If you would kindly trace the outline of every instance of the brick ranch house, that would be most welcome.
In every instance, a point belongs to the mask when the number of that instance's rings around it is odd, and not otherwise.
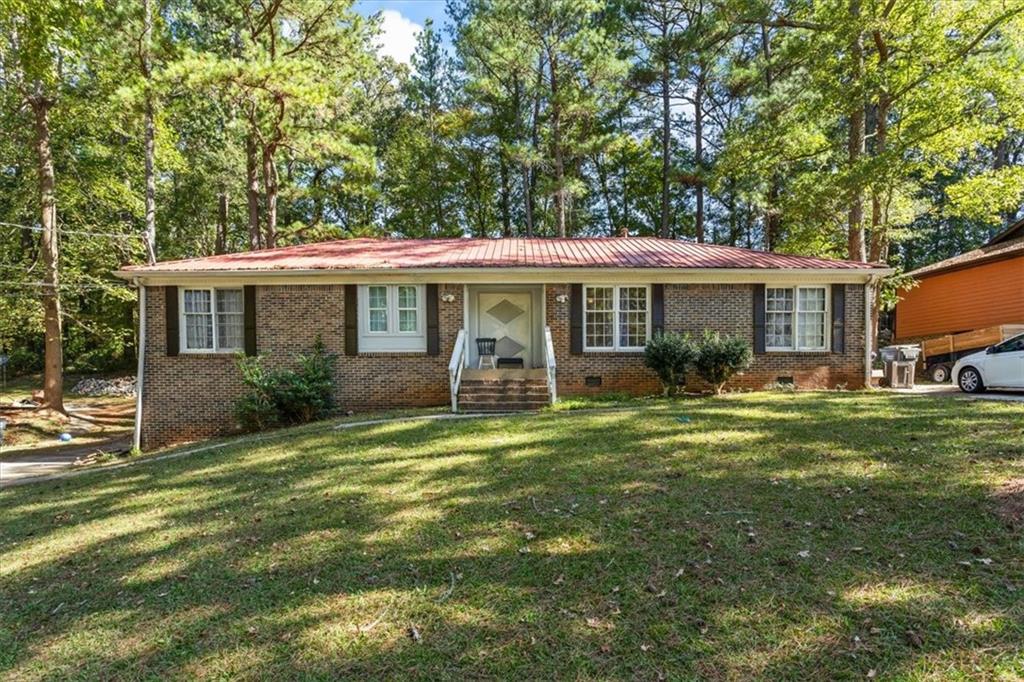
[[[747,339],[756,354],[752,366],[729,384],[734,388],[758,389],[772,382],[793,382],[798,388],[863,387],[870,376],[870,348],[866,341],[866,288],[891,271],[875,264],[760,252],[741,248],[649,238],[450,240],[353,239],[128,267],[115,273],[140,287],[139,397],[136,440],[145,449],[233,430],[233,403],[243,390],[235,354],[259,354],[273,367],[284,366],[311,349],[318,335],[337,357],[336,398],[340,407],[353,410],[446,405],[457,411],[536,407],[561,396],[616,391],[647,395],[660,390],[656,376],[642,364],[645,341],[661,330],[701,334],[706,328]],[[476,340],[494,338],[499,369],[481,368]]]

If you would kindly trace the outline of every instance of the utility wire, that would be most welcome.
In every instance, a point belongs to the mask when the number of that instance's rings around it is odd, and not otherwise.
[[[95,290],[130,289],[127,284],[112,283],[108,285],[102,284],[60,284],[57,288],[62,291],[69,290],[76,290],[80,291]],[[53,284],[42,282],[1,282],[0,289],[8,287],[35,288],[46,288],[53,287]]]
[[[57,227],[56,231],[62,234],[115,238],[130,239],[144,239],[144,236],[140,234],[124,233],[114,233],[96,232],[77,230],[73,230]],[[17,224],[0,221],[0,226],[18,228],[42,233],[43,229],[41,226],[33,226]]]

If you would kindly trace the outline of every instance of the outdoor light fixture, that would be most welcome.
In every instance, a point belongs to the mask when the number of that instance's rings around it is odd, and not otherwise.
[[[441,300],[447,303],[452,303],[455,299],[455,295],[451,293],[445,293],[441,295]]]
[[[555,296],[557,303],[564,303],[568,301],[568,295],[564,294],[559,294]]]

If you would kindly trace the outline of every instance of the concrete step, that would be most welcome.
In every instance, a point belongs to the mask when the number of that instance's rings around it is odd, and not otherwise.
[[[461,401],[460,399],[458,406],[459,411],[471,413],[476,412],[480,413],[495,412],[520,411],[533,411],[543,409],[549,405],[549,401],[501,401],[493,402]]]
[[[493,392],[472,391],[468,392],[459,392],[459,400],[490,401],[513,400],[525,400],[548,401],[550,395],[547,391],[527,392]]]
[[[467,387],[507,387],[511,388],[518,387],[538,387],[546,389],[548,385],[546,380],[534,380],[463,380],[460,384],[460,388]]]

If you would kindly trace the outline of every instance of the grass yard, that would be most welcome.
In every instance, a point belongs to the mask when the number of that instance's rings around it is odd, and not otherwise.
[[[0,673],[17,679],[116,678],[537,678],[884,679],[1021,679],[1024,669],[1024,532],[1007,517],[1009,482],[1024,480],[1024,405],[856,393],[744,394],[649,404],[613,412],[555,412],[497,420],[401,423],[339,431],[309,429],[261,443],[0,492]]]

